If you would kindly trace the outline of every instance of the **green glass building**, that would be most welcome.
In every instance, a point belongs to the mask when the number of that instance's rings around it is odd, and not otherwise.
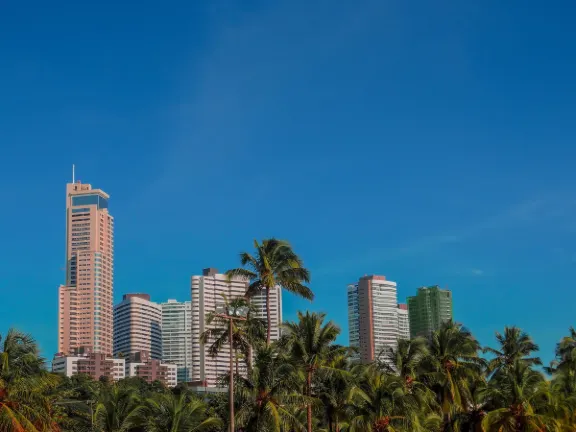
[[[416,296],[407,297],[408,311],[411,337],[421,336],[429,338],[435,330],[439,329],[442,322],[453,319],[452,299],[452,295],[451,291],[443,289],[437,286],[431,286],[429,287],[422,287],[418,289]]]

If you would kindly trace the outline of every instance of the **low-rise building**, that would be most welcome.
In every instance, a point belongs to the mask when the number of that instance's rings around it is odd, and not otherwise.
[[[150,384],[155,381],[159,381],[168,387],[175,387],[177,384],[177,380],[178,366],[174,364],[164,363],[160,360],[151,358],[150,353],[143,351],[142,352],[132,353],[126,362],[126,376],[131,377],[137,377],[141,378]]]
[[[110,380],[117,381],[125,377],[125,360],[120,358],[114,358],[108,355],[100,353],[96,353],[80,348],[71,355],[56,354],[52,362],[52,371],[55,373],[60,373],[69,377],[80,374],[86,374],[97,380],[104,377]]]

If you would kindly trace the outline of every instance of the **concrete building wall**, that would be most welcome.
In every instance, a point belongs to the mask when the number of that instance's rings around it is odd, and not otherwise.
[[[373,275],[360,278],[359,283],[349,285],[347,291],[348,296],[349,330],[350,345],[358,347],[359,352],[357,358],[366,363],[374,361],[385,348],[396,348],[399,335],[399,328],[396,283],[388,280],[383,276]]]
[[[88,354],[67,355],[59,355],[55,356],[52,362],[52,372],[59,373],[69,377],[80,374],[87,374],[97,381],[101,377],[106,377],[111,380],[117,381],[125,377],[125,363],[124,359],[118,359],[107,356],[101,353],[86,353]]]
[[[69,353],[80,347],[85,347],[97,352],[108,354],[112,353],[113,323],[113,299],[114,221],[108,210],[109,196],[100,189],[92,189],[91,185],[78,182],[66,185],[66,281],[59,289],[58,352]]]
[[[150,301],[150,296],[146,294],[133,293],[124,295],[122,301],[114,307],[114,345],[113,349],[114,355],[122,354],[127,357],[129,354],[143,351],[150,352],[152,358],[157,359],[162,359],[162,333],[161,329],[162,317],[162,310],[160,305],[154,302]]]
[[[160,304],[162,315],[162,357],[163,361],[177,365],[178,374],[178,382],[192,382],[192,306],[191,301],[181,302],[170,299],[166,302]]]
[[[443,322],[453,319],[452,296],[451,291],[439,288],[438,286],[432,286],[428,287],[422,287],[418,289],[416,296],[408,297],[408,307],[411,337],[421,336],[430,338],[434,331],[438,330]]]

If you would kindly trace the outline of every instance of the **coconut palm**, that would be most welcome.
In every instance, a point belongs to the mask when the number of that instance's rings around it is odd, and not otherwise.
[[[207,415],[207,404],[197,397],[184,393],[177,395],[166,393],[164,394],[156,394],[144,401],[142,406],[137,410],[131,418],[131,423],[140,427],[146,432],[198,432],[215,429],[223,424],[220,419]]]
[[[486,432],[527,432],[556,431],[560,430],[560,424],[554,417],[552,400],[549,384],[541,373],[532,369],[529,364],[518,357],[513,364],[509,364],[502,372],[491,379],[485,396],[489,399],[490,410],[483,419],[482,426]]]
[[[135,423],[138,419],[140,400],[138,395],[134,388],[118,384],[111,384],[109,385],[101,385],[100,392],[93,413],[93,418],[91,421],[98,432],[124,432],[129,430]]]
[[[243,267],[230,270],[225,273],[230,278],[240,277],[250,282],[246,294],[249,297],[264,291],[266,296],[267,330],[266,344],[270,345],[271,333],[270,290],[279,287],[299,296],[311,300],[314,296],[311,290],[304,284],[310,281],[309,271],[304,267],[301,259],[293,250],[289,242],[272,238],[264,240],[260,243],[254,239],[255,255],[243,251],[240,255],[240,260]]]
[[[317,395],[322,404],[324,411],[324,420],[327,425],[328,432],[340,432],[342,427],[346,427],[351,398],[356,389],[356,384],[353,375],[350,373],[344,374],[332,374],[319,378],[313,383]],[[348,352],[334,356],[326,365],[330,368],[350,372],[351,366],[350,356]]]
[[[307,402],[307,398],[297,393],[299,389],[297,380],[295,380],[295,368],[283,355],[272,348],[264,346],[257,349],[253,367],[248,373],[247,378],[237,376],[236,387],[236,423],[245,432],[256,432],[269,431],[278,432],[282,430],[297,431],[303,431],[305,427],[295,414],[295,408],[303,405]]]
[[[400,376],[408,384],[417,379],[418,375],[421,371],[422,367],[422,361],[427,357],[429,353],[427,340],[421,337],[418,337],[410,340],[402,339],[398,340],[398,344],[396,348],[388,347],[382,350],[378,357],[377,362],[379,366],[383,371]]]
[[[481,375],[486,362],[477,355],[481,347],[469,331],[460,324],[449,321],[442,324],[441,328],[433,333],[429,348],[430,353],[422,364],[428,371],[422,376],[426,383],[436,394],[445,427],[452,423],[452,419],[457,413],[465,411],[472,405],[469,384]]]
[[[239,361],[238,350],[242,353],[246,361],[247,368],[251,368],[252,353],[253,347],[263,342],[265,333],[265,325],[263,321],[254,317],[255,309],[244,297],[233,298],[229,300],[225,295],[222,295],[225,309],[229,314],[234,315],[238,312],[245,310],[249,311],[244,320],[232,320],[232,335],[233,347],[236,360],[236,374],[239,374]],[[215,326],[204,331],[200,337],[200,343],[205,344],[212,342],[208,351],[211,356],[216,356],[224,347],[229,345],[230,335],[230,325],[229,320],[221,316],[215,312],[209,312],[206,318],[206,324]]]
[[[50,393],[57,387],[60,377],[48,373],[42,368],[43,360],[38,354],[38,348],[32,336],[10,329],[3,341],[0,352],[0,432],[35,432],[54,431],[58,430],[56,422],[57,416]]]
[[[496,338],[500,346],[499,349],[484,348],[484,352],[490,353],[495,356],[488,364],[488,371],[496,374],[504,369],[513,365],[519,360],[529,365],[541,365],[542,363],[539,357],[531,357],[532,353],[537,352],[539,348],[528,334],[516,327],[506,327],[503,334],[496,332]]]
[[[305,395],[312,399],[313,395],[313,381],[317,373],[321,373],[325,378],[334,373],[342,374],[342,370],[331,366],[331,361],[336,357],[346,352],[345,348],[333,345],[340,332],[340,328],[331,321],[324,323],[325,313],[307,312],[305,313],[298,312],[298,321],[283,324],[284,333],[280,345],[287,348],[295,365],[303,373],[305,382]],[[307,431],[312,432],[312,401],[307,404]]]
[[[429,407],[419,405],[415,399],[406,392],[403,380],[399,377],[386,373],[373,366],[365,367],[352,400],[352,413],[347,430],[351,432],[384,432],[417,431],[426,430],[424,423],[421,419],[430,413]]]

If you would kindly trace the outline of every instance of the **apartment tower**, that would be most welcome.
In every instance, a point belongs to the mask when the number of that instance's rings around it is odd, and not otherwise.
[[[162,315],[162,357],[165,362],[177,365],[177,378],[178,382],[192,382],[192,339],[191,335],[192,327],[192,310],[191,301],[181,302],[171,299],[166,302],[160,304]]]
[[[375,360],[387,348],[396,348],[399,335],[397,292],[396,283],[388,280],[383,276],[373,275],[360,278],[359,282],[348,286],[349,335],[350,345],[358,348],[359,352],[358,359],[364,363],[368,363]]]
[[[229,372],[229,344],[224,346],[215,357],[209,355],[210,342],[205,345],[200,344],[200,335],[206,330],[213,327],[206,322],[206,315],[224,304],[223,294],[229,299],[245,296],[248,284],[245,280],[238,278],[228,280],[227,276],[219,273],[217,269],[207,267],[200,276],[192,276],[191,281],[192,315],[192,379],[193,385],[203,387],[216,387],[218,377],[225,375]],[[281,322],[281,297],[280,290],[277,286],[272,292],[270,298],[270,306],[272,313],[272,324],[271,335],[276,339],[280,333],[279,326]],[[263,292],[250,299],[258,308],[255,318],[266,319],[266,311],[262,306],[265,301],[265,296]],[[240,373],[244,374],[246,370],[245,362],[240,360]]]
[[[398,311],[397,309],[398,317],[398,335],[399,339],[403,339],[410,340],[410,330],[409,319],[408,308],[407,304],[398,304]]]
[[[108,209],[109,195],[99,189],[93,189],[91,185],[73,181],[66,186],[66,277],[65,284],[59,287],[58,348],[59,353],[68,354],[82,347],[94,353],[112,354],[113,345],[113,299],[114,221]]]
[[[418,288],[416,296],[408,297],[408,307],[411,337],[421,336],[430,338],[434,331],[438,330],[443,322],[453,319],[452,294],[450,290],[441,289],[439,286],[431,286]]]
[[[141,352],[145,352],[149,353],[152,359],[162,359],[162,335],[161,331],[162,313],[160,305],[150,300],[150,296],[147,294],[133,293],[124,295],[122,301],[114,307],[114,342],[113,351],[114,355],[122,354],[126,357],[130,354]]]

